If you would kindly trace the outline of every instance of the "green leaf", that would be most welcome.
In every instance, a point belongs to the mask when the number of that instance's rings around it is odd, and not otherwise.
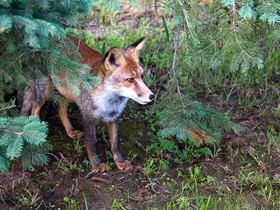
[[[235,0],[222,0],[221,2],[224,7],[229,7],[233,6],[234,3],[235,5]]]
[[[223,65],[226,55],[227,50],[226,52],[226,50],[220,51],[222,50],[216,50],[216,52],[211,56],[210,63],[211,68],[215,69],[218,68]]]
[[[10,8],[10,4],[11,4],[13,0],[6,0],[4,1],[0,1],[0,6],[8,8],[9,6]]]
[[[77,95],[76,96],[80,94],[81,90],[80,92],[80,89],[76,86],[75,85],[72,91],[73,95]]]
[[[5,15],[0,15],[0,34],[9,30],[12,28],[12,20],[9,16]]]
[[[167,39],[168,43],[170,40],[169,30],[166,22],[164,16],[161,16],[163,23],[163,25]]]
[[[5,130],[1,130],[0,128],[0,132],[3,134],[0,136],[0,146],[8,146],[10,143],[10,139],[12,138],[12,134],[11,132],[3,133],[1,132],[6,132]]]
[[[88,74],[88,80],[90,80],[90,82],[94,82],[92,83],[96,85],[100,83],[100,79],[98,78],[99,77],[93,76],[90,74]]]
[[[13,158],[18,158],[21,154],[21,153],[23,146],[23,139],[21,135],[12,135],[11,140],[12,140],[10,144],[8,145],[7,149],[7,153],[6,153],[8,158],[11,160],[15,159]]]
[[[22,16],[18,16],[14,15],[16,16],[12,16],[12,20],[14,24],[20,28],[23,28],[26,33],[30,33],[34,32],[37,28],[37,23],[30,19]]]
[[[61,27],[56,24],[51,23],[44,20],[36,19],[35,18],[34,22],[37,23],[37,33],[42,34],[40,35],[48,36],[49,34],[53,37],[57,37],[58,39],[66,37],[65,36],[65,30]]]
[[[82,86],[84,90],[87,90],[85,91],[89,92],[93,89],[90,83],[88,82],[83,82]]]
[[[8,168],[10,165],[9,161],[5,158],[4,153],[5,155],[6,151],[0,148],[0,172],[2,173],[6,173],[8,172]]]
[[[239,11],[239,15],[242,19],[246,20],[255,19],[256,17],[256,15],[254,11],[253,12],[254,1],[252,0],[243,0],[242,2],[242,6]]]
[[[202,149],[201,147],[201,152],[205,154],[210,155],[212,154],[212,151],[207,147],[203,147]]]

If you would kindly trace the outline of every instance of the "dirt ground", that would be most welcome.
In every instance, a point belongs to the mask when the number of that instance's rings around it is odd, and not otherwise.
[[[239,186],[230,181],[223,182],[224,177],[236,177],[239,170],[239,162],[254,149],[262,151],[271,177],[280,175],[279,152],[277,145],[270,147],[275,149],[268,156],[266,150],[268,142],[267,131],[272,116],[264,114],[260,116],[259,109],[252,107],[249,112],[243,114],[237,110],[231,119],[243,126],[243,132],[239,135],[228,133],[223,134],[220,153],[213,159],[205,157],[195,158],[189,163],[181,164],[170,164],[169,169],[155,176],[152,182],[143,170],[146,161],[150,159],[152,154],[148,154],[143,150],[151,141],[144,136],[138,136],[137,132],[145,132],[149,129],[149,125],[136,119],[125,120],[120,123],[120,130],[121,148],[125,157],[130,157],[134,166],[131,170],[123,172],[116,168],[109,153],[109,145],[106,130],[102,123],[97,126],[99,149],[102,160],[110,166],[108,172],[101,174],[91,174],[87,159],[86,152],[82,141],[75,141],[67,137],[58,117],[52,117],[49,121],[50,134],[48,138],[55,149],[49,153],[50,160],[48,165],[35,167],[33,171],[23,171],[20,163],[14,162],[9,173],[0,177],[1,186],[0,191],[0,209],[113,209],[119,202],[128,209],[146,209],[151,208],[164,209],[167,201],[171,201],[172,195],[166,180],[172,180],[173,188],[180,189],[181,183],[189,181],[178,176],[177,168],[183,168],[183,173],[188,174],[189,167],[201,166],[201,176],[211,175],[217,179],[217,183],[223,183],[218,186],[210,182],[198,190],[201,195],[217,195],[217,190],[222,191],[228,188],[234,191],[239,192]],[[76,128],[82,130],[81,122],[79,113],[71,112],[70,118]],[[273,125],[276,132],[280,132],[279,121]],[[123,119],[129,115],[127,108],[123,115]],[[251,203],[256,202],[248,196],[247,201]],[[262,206],[262,199],[259,199],[257,205]]]

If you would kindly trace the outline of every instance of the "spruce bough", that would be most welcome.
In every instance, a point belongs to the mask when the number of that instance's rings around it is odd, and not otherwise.
[[[78,62],[80,58],[73,45],[67,38],[67,28],[75,26],[78,22],[78,19],[90,14],[92,1],[68,1],[20,0],[9,0],[7,1],[0,1],[0,104],[0,172],[7,172],[9,167],[10,161],[21,158],[24,167],[31,168],[33,164],[42,164],[47,162],[47,158],[45,154],[51,147],[46,141],[46,135],[48,130],[47,123],[41,122],[38,117],[22,117],[16,116],[15,105],[14,100],[6,101],[7,95],[20,90],[27,85],[29,79],[35,80],[45,75],[55,78],[59,71],[65,71],[72,76],[73,81],[78,81],[83,80],[83,88],[90,90],[89,82],[94,82],[96,78],[88,78],[87,72],[90,70],[87,66],[82,65]],[[9,117],[11,113],[15,114],[13,118]],[[81,74],[81,69],[83,69],[84,74]],[[59,81],[53,80],[54,83]]]

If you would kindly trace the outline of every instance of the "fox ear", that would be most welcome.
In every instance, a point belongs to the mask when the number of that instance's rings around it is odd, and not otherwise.
[[[125,50],[130,52],[132,56],[134,56],[135,59],[138,59],[139,53],[139,52],[143,46],[146,39],[146,37],[142,37],[142,38],[132,44],[128,46]]]
[[[115,47],[113,48],[111,48],[106,54],[104,58],[104,63],[106,70],[115,70],[119,67],[124,65],[126,61],[120,49]]]

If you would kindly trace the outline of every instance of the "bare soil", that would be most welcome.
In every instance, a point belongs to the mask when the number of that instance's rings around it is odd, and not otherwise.
[[[9,173],[0,177],[1,186],[0,191],[0,203],[1,209],[82,209],[111,209],[115,202],[119,202],[128,209],[146,209],[151,208],[164,209],[173,196],[170,192],[167,182],[171,180],[175,189],[180,188],[182,182],[188,182],[185,178],[179,177],[176,169],[183,168],[183,173],[187,174],[190,167],[198,166],[202,167],[200,176],[208,176],[215,177],[217,185],[210,182],[199,189],[200,194],[206,196],[219,196],[218,191],[222,192],[230,189],[238,194],[240,189],[232,177],[237,177],[240,170],[240,162],[254,150],[264,157],[268,172],[271,178],[280,174],[279,153],[278,146],[272,141],[272,150],[268,153],[267,149],[268,139],[266,134],[271,122],[275,122],[273,128],[275,132],[280,133],[279,121],[275,121],[270,113],[264,113],[260,116],[259,110],[253,106],[247,113],[236,112],[231,119],[243,126],[243,132],[239,135],[232,133],[224,133],[220,147],[222,149],[218,156],[211,160],[205,156],[184,164],[170,164],[168,171],[163,171],[155,177],[156,181],[150,182],[149,178],[144,174],[142,169],[146,162],[152,155],[145,152],[144,148],[150,144],[150,139],[145,135],[139,136],[138,132],[145,133],[150,130],[148,122],[141,122],[141,118],[124,120],[120,123],[120,132],[121,146],[124,156],[129,158],[134,166],[130,171],[121,171],[116,168],[109,154],[109,142],[103,139],[108,139],[106,130],[101,122],[98,126],[99,151],[101,159],[110,166],[108,172],[101,174],[91,174],[87,159],[86,152],[82,140],[77,148],[72,147],[75,141],[67,137],[58,117],[52,117],[49,121],[50,132],[48,137],[54,148],[49,154],[50,161],[48,165],[35,167],[33,171],[23,171],[20,163],[14,162]],[[262,206],[264,202],[261,197],[257,200],[251,197],[249,192],[244,189],[244,199],[255,206]],[[82,130],[80,114],[72,111],[70,118],[76,128]],[[132,115],[126,110],[123,115],[124,119]],[[262,166],[256,164],[255,168],[257,169]]]

